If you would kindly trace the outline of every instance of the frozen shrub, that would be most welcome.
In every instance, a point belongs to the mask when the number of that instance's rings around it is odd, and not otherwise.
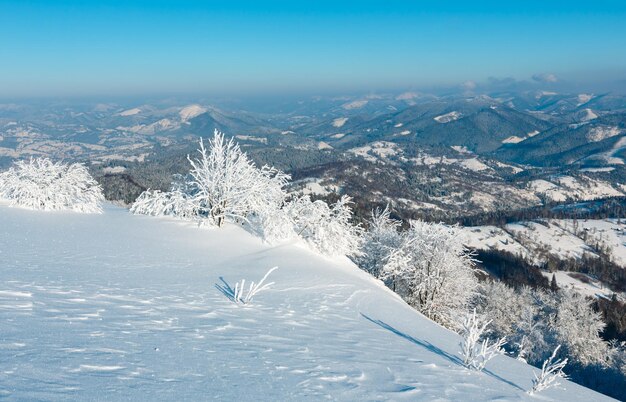
[[[555,360],[560,346],[559,344],[555,349],[550,357],[546,360],[544,362],[539,376],[535,375],[532,388],[529,392],[531,395],[537,392],[559,385],[559,384],[556,380],[559,378],[567,378],[563,371],[563,370],[569,359],[561,359]]]
[[[27,161],[18,161],[7,171],[0,174],[0,198],[8,200],[11,206],[15,206],[37,210],[67,210],[84,213],[101,213],[104,197],[101,189],[97,182],[93,179],[84,165],[78,163],[72,164],[56,163],[47,158],[32,158]]]
[[[475,296],[479,284],[474,272],[474,261],[471,254],[463,244],[460,231],[457,227],[412,220],[410,229],[404,232],[399,246],[394,249],[383,269],[381,277],[387,284],[410,304],[426,316],[443,325],[452,328],[456,325],[459,315],[466,311],[471,298]]]
[[[461,325],[461,334],[463,339],[460,345],[463,362],[466,367],[481,371],[483,370],[487,362],[497,355],[504,353],[502,348],[505,343],[505,337],[492,342],[485,338],[486,333],[486,329],[490,322],[478,318],[475,309],[472,314],[467,314]]]

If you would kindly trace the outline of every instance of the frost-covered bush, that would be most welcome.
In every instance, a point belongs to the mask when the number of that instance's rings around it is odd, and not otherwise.
[[[501,282],[497,281],[490,281],[480,286],[480,301],[477,307],[478,313],[487,317],[491,320],[491,331],[499,336],[509,336],[513,334],[517,323],[521,320],[521,316],[524,302],[518,292]]]
[[[286,204],[283,210],[293,223],[296,235],[302,238],[313,248],[323,254],[331,256],[344,255],[359,255],[362,230],[361,226],[351,224],[352,211],[350,207],[351,202],[350,197],[344,195],[332,206],[321,200],[313,201],[307,196],[297,198]]]
[[[473,313],[467,314],[461,324],[461,333],[462,337],[461,348],[461,355],[465,366],[479,371],[483,370],[487,362],[497,355],[504,353],[503,346],[505,343],[505,337],[492,342],[486,338],[486,330],[491,321],[485,320],[478,316],[475,309]]]
[[[179,218],[192,220],[198,216],[197,209],[194,204],[190,199],[187,194],[178,190],[174,190],[167,192],[162,192],[158,190],[147,190],[142,193],[131,206],[130,211],[135,214],[139,214],[157,216],[170,216]]]
[[[351,202],[349,196],[344,196],[334,204],[329,206],[326,202],[320,200],[312,201],[308,195],[296,197],[285,203],[279,208],[267,209],[259,214],[258,225],[266,241],[273,243],[296,238],[302,239],[313,249],[327,256],[350,255],[359,255],[361,242],[362,228],[351,223],[352,213],[350,206]]]
[[[549,358],[545,360],[542,366],[542,369],[539,376],[535,375],[532,389],[527,393],[531,394],[553,387],[560,385],[556,380],[559,378],[567,378],[563,371],[563,370],[569,359],[556,359],[557,354],[560,347],[560,345],[555,348],[555,349]]]
[[[388,205],[384,210],[379,209],[373,210],[368,230],[364,233],[362,243],[362,254],[354,259],[357,265],[377,278],[380,278],[384,267],[394,251],[400,246],[402,239],[401,233],[399,232],[400,222],[391,218]]]
[[[249,304],[257,294],[269,288],[275,282],[264,283],[270,274],[279,267],[272,267],[257,284],[253,280],[246,287],[246,280],[243,279],[235,284],[234,288],[229,285],[224,281],[222,285],[216,285],[216,287],[230,299],[234,302],[240,304]]]
[[[545,337],[551,337],[547,330],[548,320],[553,310],[545,301],[546,296],[543,292],[526,287],[516,290],[499,281],[491,281],[482,285],[476,307],[479,314],[488,317],[491,321],[490,327],[493,334],[499,337],[506,337],[510,342],[509,349],[517,354],[517,358],[525,362],[537,363],[544,359],[548,346]]]
[[[526,287],[522,287],[518,292],[518,300],[521,301],[521,311],[518,312],[516,321],[514,324],[514,332],[508,337],[517,350],[518,359],[533,364],[538,364],[550,351],[551,345],[555,343],[556,339],[549,327],[550,317],[555,316],[556,306],[556,301],[552,293],[549,294],[541,290],[537,290]]]
[[[101,188],[89,173],[85,166],[78,163],[72,164],[56,163],[47,158],[32,158],[27,161],[18,161],[8,170],[0,174],[0,198],[8,200],[11,206],[15,206],[38,210],[69,210],[84,213],[102,213],[101,203],[105,200]]]
[[[403,233],[401,244],[396,248],[383,268],[382,279],[411,305],[428,317],[441,324],[450,328],[455,326],[459,316],[465,312],[472,297],[476,295],[478,281],[475,275],[474,261],[470,252],[463,244],[461,233],[458,227],[412,220],[409,230]]]
[[[272,216],[268,211],[275,211],[282,205],[287,195],[283,188],[287,184],[288,176],[273,168],[266,166],[258,168],[232,139],[226,140],[223,134],[215,129],[214,136],[209,142],[208,148],[204,146],[204,142],[200,139],[199,155],[197,159],[188,158],[191,168],[188,177],[180,183],[175,183],[170,192],[148,191],[142,194],[132,206],[131,211],[136,214],[165,215],[186,219],[198,220],[203,223],[220,227],[227,221],[245,222],[255,216]]]
[[[198,159],[188,158],[191,168],[187,177],[173,184],[172,190],[165,192],[148,190],[139,197],[131,207],[132,213],[159,216],[171,216],[220,227],[227,221],[249,224],[270,243],[297,238],[303,239],[314,249],[325,255],[358,255],[362,228],[351,223],[350,197],[344,196],[336,203],[329,206],[324,200],[313,201],[307,196],[290,199],[284,189],[290,176],[266,165],[258,169],[233,140],[226,140],[223,134],[216,130],[207,148],[200,140]]]
[[[609,355],[608,344],[599,336],[606,324],[602,321],[601,314],[593,310],[590,300],[575,292],[563,290],[559,292],[558,310],[551,323],[551,327],[555,331],[558,342],[562,344],[568,356],[574,361],[583,365],[595,364],[600,365],[608,365]]]

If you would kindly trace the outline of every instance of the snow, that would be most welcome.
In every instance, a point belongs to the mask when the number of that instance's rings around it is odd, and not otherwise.
[[[601,168],[586,168],[580,169],[580,172],[590,172],[594,173],[603,172],[610,172],[616,169],[613,167],[603,167]]]
[[[101,170],[105,173],[111,174],[115,174],[122,173],[126,171],[126,167],[122,166],[114,166],[110,167],[106,167]]]
[[[187,121],[201,114],[206,113],[207,109],[195,104],[187,106],[180,110],[179,115],[182,121]]]
[[[468,158],[470,159],[465,159],[461,160],[460,165],[467,169],[480,172],[480,171],[491,170],[492,170],[490,167],[480,161],[476,158]]]
[[[493,163],[497,166],[502,168],[509,169],[515,174],[516,174],[521,172],[525,170],[519,167],[504,163],[497,161],[493,161]]]
[[[620,157],[614,156],[619,152],[626,148],[626,137],[622,137],[617,141],[609,151],[604,152],[592,155],[585,159],[595,159],[599,158],[605,161],[606,164],[623,165],[625,161]]]
[[[581,239],[571,234],[549,221],[529,222],[509,224],[505,226],[506,230],[519,242],[526,244],[526,248],[531,248],[535,251],[546,248],[549,253],[561,259],[568,259],[570,258],[579,259],[584,255],[589,255],[594,254],[593,250]]]
[[[621,196],[625,194],[622,191],[605,181],[588,178],[577,178],[569,176],[558,176],[551,179],[552,181],[541,179],[533,180],[528,183],[528,189],[547,198],[552,201],[561,202],[569,199],[578,200],[589,200],[608,197]]]
[[[329,144],[325,142],[321,141],[319,143],[318,141],[317,148],[320,150],[329,149],[333,149],[333,147]]]
[[[594,247],[600,246],[607,250],[613,262],[622,267],[626,268],[626,222],[615,219],[592,219],[586,220],[550,219],[533,222],[520,222],[506,225],[502,228],[491,226],[464,227],[465,238],[464,243],[472,249],[505,251],[515,255],[521,256],[529,262],[541,266],[544,261],[544,250],[556,257],[562,259],[572,258],[578,259],[585,255],[592,257],[596,255]]]
[[[318,195],[325,196],[332,193],[338,193],[340,188],[335,185],[324,185],[321,183],[322,179],[312,179],[305,179],[292,183],[297,187],[296,193],[303,195]]]
[[[589,102],[593,97],[593,95],[591,94],[579,94],[577,97],[577,101],[580,102],[576,105],[578,106],[581,106]]]
[[[129,127],[120,126],[116,127],[117,130],[128,131],[140,134],[148,135],[152,135],[162,131],[173,130],[179,128],[180,126],[179,124],[174,122],[169,119],[162,119],[150,124],[139,124]]]
[[[471,193],[469,201],[473,204],[479,207],[484,211],[488,211],[499,201],[496,197],[490,194],[482,192],[475,191]]]
[[[333,127],[338,128],[343,127],[346,122],[347,122],[348,118],[347,117],[343,117],[341,118],[337,118],[333,120],[332,125]]]
[[[536,136],[539,132],[538,130],[534,130],[534,131],[527,133],[527,135],[523,137],[515,136],[510,136],[503,140],[502,139],[502,143],[509,144],[515,144],[523,141],[529,138]]]
[[[507,144],[515,144],[523,141],[527,138],[524,138],[516,136],[510,136],[503,140],[502,139],[502,143]]]
[[[264,144],[267,144],[267,138],[263,137],[254,136],[246,135],[236,135],[235,138],[242,141],[249,141],[256,142]]]
[[[603,286],[599,281],[596,281],[584,274],[574,272],[558,271],[554,273],[559,288],[564,288],[569,289],[588,297],[610,297],[614,293],[609,289]],[[553,273],[549,272],[541,272],[549,281],[552,277]],[[585,282],[576,277],[585,278]]]
[[[589,121],[597,118],[598,117],[591,109],[587,108],[582,111],[580,119],[582,121]]]
[[[439,123],[448,123],[455,120],[459,119],[463,115],[459,112],[457,111],[453,111],[446,114],[434,117],[434,120],[438,122]]]
[[[455,146],[451,146],[452,149],[462,154],[471,154],[472,152],[465,146],[457,145],[453,145]]]
[[[609,127],[599,126],[591,129],[587,134],[587,139],[591,142],[598,142],[608,138],[610,138],[621,134],[621,129],[618,127]]]
[[[557,221],[559,226],[572,233],[583,231],[588,238],[588,244],[596,244],[608,246],[611,255],[614,262],[622,267],[626,267],[626,223],[616,219],[593,220],[579,220],[575,223],[571,220],[561,220]]]
[[[138,114],[142,111],[141,110],[140,108],[133,108],[131,109],[125,110],[119,113],[120,116],[130,116]]]
[[[477,172],[492,173],[494,169],[478,159],[477,157],[465,158],[450,158],[446,156],[436,156],[420,151],[416,157],[408,159],[417,166],[430,166],[442,164],[443,165],[453,165],[465,169]],[[472,155],[471,151],[464,147],[456,146],[452,146],[450,147],[461,154]],[[490,162],[498,164],[495,160]],[[508,167],[514,169],[511,165]]]
[[[533,137],[541,132],[537,131],[539,130],[534,130],[534,131],[527,133],[528,138],[529,137]]]
[[[360,147],[353,148],[348,150],[348,152],[361,157],[371,162],[374,162],[378,160],[384,160],[390,157],[398,155],[402,152],[398,145],[394,143],[385,141],[376,141],[364,146]]]
[[[495,226],[479,226],[477,227],[463,227],[462,229],[465,233],[465,238],[464,242],[466,246],[472,249],[483,250],[495,250],[504,251],[512,254],[521,256],[526,259],[530,258],[530,254],[529,250],[514,239],[512,235],[503,229]]]
[[[367,105],[368,101],[369,100],[357,100],[355,101],[349,102],[342,105],[343,109],[350,110],[359,109]]]
[[[164,400],[237,399],[274,400],[534,400],[524,392],[531,388],[534,369],[512,358],[496,356],[481,374],[464,368],[459,357],[459,336],[424,318],[378,282],[344,258],[326,259],[294,243],[271,248],[239,226],[228,225],[222,229],[208,229],[177,221],[130,215],[126,210],[108,205],[103,215],[80,215],[11,209],[0,205],[0,254],[0,318],[3,323],[0,345],[0,395],[17,400],[100,400]],[[273,266],[279,266],[270,279],[276,283],[245,306],[233,303],[214,286],[222,278],[231,284],[242,278],[259,279]],[[560,387],[540,393],[540,398],[576,401],[609,399],[565,380]]]

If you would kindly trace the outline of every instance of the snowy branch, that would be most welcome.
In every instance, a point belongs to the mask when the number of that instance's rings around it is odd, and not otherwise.
[[[557,381],[558,378],[567,378],[563,371],[563,369],[568,362],[568,358],[555,360],[559,349],[562,345],[558,345],[555,349],[550,357],[544,361],[539,377],[535,372],[535,378],[533,381],[533,387],[528,393],[532,395],[533,394],[549,388],[560,385]]]
[[[505,338],[501,338],[492,343],[488,339],[480,340],[485,334],[486,329],[490,322],[482,320],[478,318],[475,309],[472,314],[467,314],[462,324],[462,333],[463,339],[460,345],[463,362],[466,367],[481,371],[483,370],[487,362],[497,355],[502,354],[503,350],[502,348],[506,342]]]
[[[274,267],[270,269],[258,283],[252,281],[246,288],[246,280],[244,279],[236,283],[234,289],[224,281],[224,285],[216,285],[217,288],[234,302],[241,304],[249,304],[257,294],[269,288],[274,282],[264,284],[265,281],[271,273],[279,267]]]

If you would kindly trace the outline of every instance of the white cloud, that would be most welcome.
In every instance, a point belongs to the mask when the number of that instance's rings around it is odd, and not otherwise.
[[[536,74],[532,76],[532,79],[539,82],[549,83],[553,83],[558,81],[558,79],[556,75],[551,73],[543,73],[541,74]]]

